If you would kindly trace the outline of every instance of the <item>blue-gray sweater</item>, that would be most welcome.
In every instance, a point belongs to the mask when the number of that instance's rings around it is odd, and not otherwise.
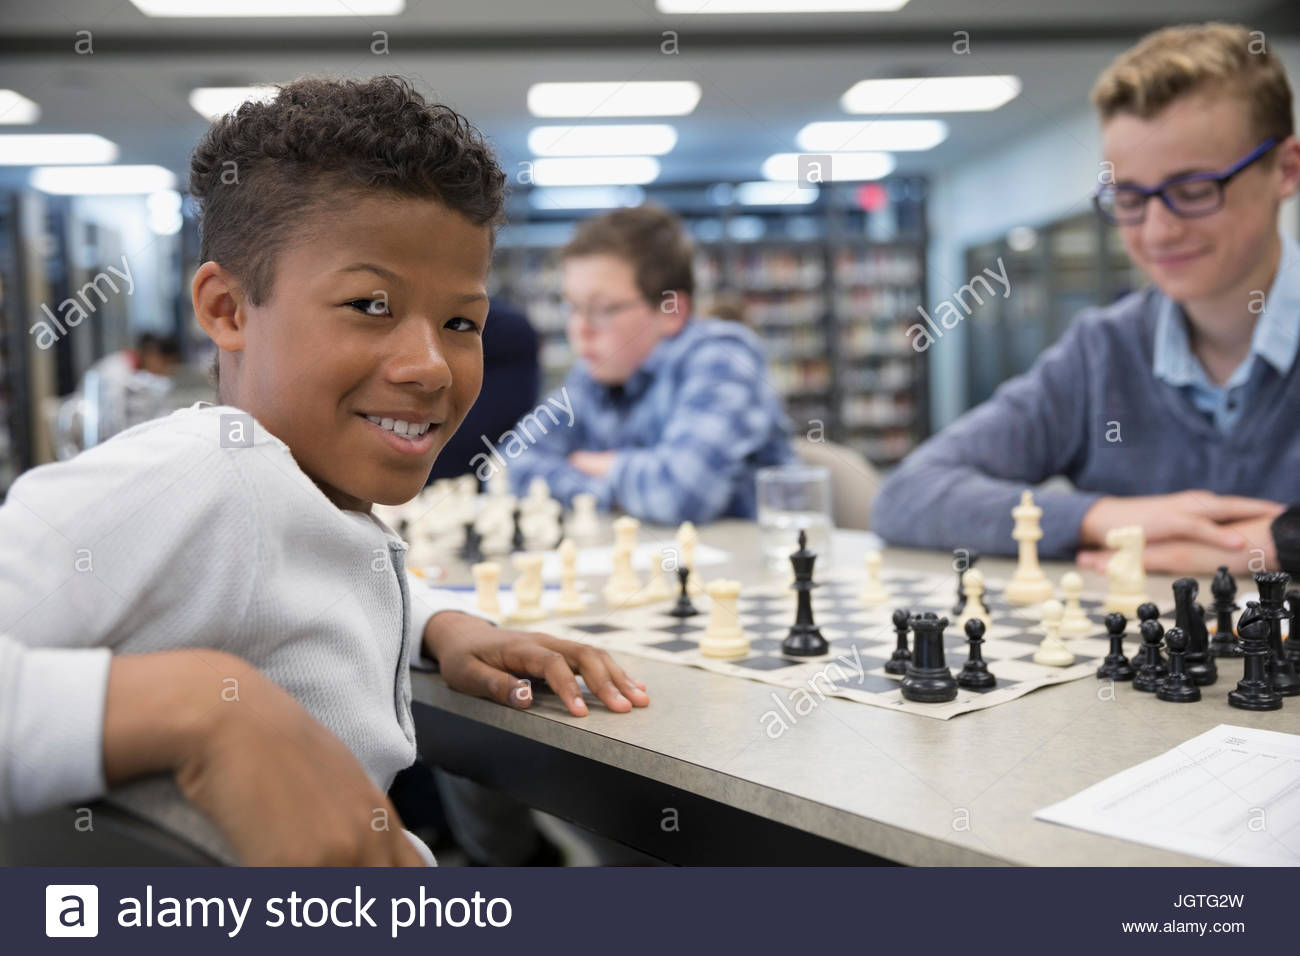
[[[1102,495],[1150,495],[1197,489],[1262,498],[1290,504],[1300,502],[1300,361],[1284,377],[1266,362],[1256,362],[1246,407],[1234,432],[1224,436],[1184,391],[1157,378],[1152,369],[1157,315],[1165,297],[1150,287],[1105,308],[1084,312],[1027,373],[1003,384],[994,396],[915,450],[885,481],[873,507],[873,528],[892,544],[934,548],[968,547],[989,554],[1014,554],[1011,511],[1023,490],[1055,476],[1067,476],[1075,490],[1036,490],[1035,500],[1043,509],[1041,555],[1054,558],[1073,557],[1083,514]]]

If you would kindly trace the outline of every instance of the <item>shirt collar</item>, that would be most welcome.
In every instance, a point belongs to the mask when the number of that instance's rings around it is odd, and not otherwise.
[[[1252,335],[1251,356],[1257,356],[1283,376],[1288,375],[1295,361],[1300,335],[1300,244],[1284,235],[1279,267]],[[1214,387],[1191,349],[1186,317],[1180,305],[1167,297],[1161,296],[1155,332],[1153,370],[1157,377],[1171,385],[1198,385]],[[1224,387],[1236,387],[1247,379],[1253,363],[1248,359],[1241,364]]]

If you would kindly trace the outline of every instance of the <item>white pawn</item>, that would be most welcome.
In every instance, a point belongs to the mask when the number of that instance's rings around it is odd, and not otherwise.
[[[1120,612],[1131,618],[1135,617],[1137,607],[1149,601],[1146,591],[1146,580],[1143,559],[1145,536],[1142,526],[1137,525],[1111,529],[1107,533],[1105,542],[1107,547],[1115,550],[1107,565],[1106,571],[1110,587],[1105,600],[1105,611],[1110,612]]]
[[[873,607],[889,603],[892,599],[892,595],[886,588],[880,578],[880,574],[882,563],[882,556],[879,551],[871,551],[865,556],[866,580],[860,595],[860,603],[868,607]]]
[[[656,567],[652,567],[650,580],[645,592],[646,603],[668,600],[674,596],[672,588],[666,576],[666,570],[670,563],[670,549],[661,549]]]
[[[574,539],[589,542],[598,538],[600,534],[600,527],[596,509],[597,501],[595,494],[585,493],[574,494],[572,499],[573,515],[569,531]]]
[[[526,623],[545,619],[546,613],[541,606],[543,589],[542,570],[543,555],[539,554],[516,554],[513,558],[514,565],[519,573],[512,587],[512,591],[516,601],[516,608],[509,618],[511,622]]]
[[[699,647],[702,656],[716,658],[734,658],[747,656],[750,650],[748,639],[739,625],[737,606],[741,585],[739,581],[725,580],[714,580],[707,585],[707,592],[711,600],[710,617],[705,631],[700,640]]]
[[[1060,586],[1065,600],[1065,604],[1060,633],[1065,637],[1086,637],[1092,635],[1096,629],[1084,610],[1080,601],[1083,589],[1083,580],[1077,572],[1069,571],[1062,576]]]
[[[1033,655],[1034,662],[1041,665],[1057,667],[1067,667],[1074,663],[1075,657],[1064,645],[1060,637],[1060,630],[1063,613],[1063,608],[1059,601],[1052,599],[1043,604],[1042,610],[1045,635],[1039,647]]]
[[[637,536],[641,522],[632,516],[624,515],[615,520],[612,524],[615,535],[615,550],[623,549],[635,553],[637,546]]]
[[[566,615],[578,614],[585,610],[585,604],[577,588],[576,577],[577,579],[576,563],[578,550],[576,544],[570,539],[566,538],[557,548],[561,563],[561,590],[554,609],[557,614]]]
[[[475,585],[475,594],[476,608],[484,613],[499,617],[501,613],[498,597],[498,589],[501,572],[501,566],[494,562],[482,562],[472,565],[471,570]]]
[[[686,521],[681,524],[676,534],[676,539],[679,552],[679,567],[685,567],[690,572],[687,585],[688,594],[699,595],[703,593],[703,587],[696,572],[695,561],[695,548],[698,541],[698,531],[692,522]]]
[[[987,630],[992,628],[991,616],[983,601],[985,586],[982,572],[977,568],[970,568],[962,574],[962,591],[965,598],[963,612],[957,623],[959,629],[964,629],[966,622],[970,620],[980,620]]]

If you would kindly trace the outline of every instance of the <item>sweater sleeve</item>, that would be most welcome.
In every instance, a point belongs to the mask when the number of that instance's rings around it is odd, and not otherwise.
[[[0,634],[0,820],[35,813],[62,803],[93,799],[104,793],[102,735],[110,655],[106,649],[33,649]]]
[[[258,570],[251,556],[257,534],[246,505],[231,489],[238,479],[216,444],[163,429],[139,436],[116,438],[71,460],[31,469],[14,482],[0,511],[0,709],[0,816],[29,813],[61,803],[98,796],[103,792],[102,741],[110,649],[150,628],[161,634],[186,625],[166,610],[179,603],[192,621],[205,622],[215,636],[238,626],[248,597],[239,583]],[[203,547],[220,535],[222,548]]]
[[[1073,471],[1088,442],[1088,343],[1082,320],[1041,356],[1029,372],[1003,384],[989,401],[971,411],[919,447],[887,477],[873,507],[873,528],[891,544],[929,548],[972,548],[988,554],[1014,554],[1011,513],[1023,489]],[[1073,557],[1083,516],[1099,495],[1071,490],[1036,490],[1035,502],[1043,509],[1041,555],[1058,559]]]
[[[427,666],[427,657],[423,652],[423,635],[430,619],[442,611],[454,611],[483,619],[495,624],[497,620],[492,616],[478,610],[468,596],[460,592],[432,587],[422,579],[407,571],[408,590],[411,601],[411,630],[408,637],[409,663],[415,667]]]
[[[576,414],[567,422],[564,408],[581,409],[586,389],[571,372],[563,387],[550,395],[533,411],[519,420],[512,430],[516,437],[505,439],[497,449],[507,460],[507,474],[515,494],[524,495],[532,479],[539,476],[546,480],[552,497],[568,504],[577,493],[594,493],[601,507],[609,507],[609,489],[607,480],[588,475],[572,466],[567,459],[572,452],[588,447],[582,414]],[[522,446],[522,451],[515,451],[515,442]]]

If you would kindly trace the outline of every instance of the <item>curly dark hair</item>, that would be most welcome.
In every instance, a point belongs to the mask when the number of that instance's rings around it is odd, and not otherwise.
[[[379,191],[401,196],[438,200],[476,224],[496,228],[504,217],[505,177],[481,133],[453,109],[429,102],[403,77],[381,76],[358,81],[310,76],[281,86],[270,102],[248,102],[213,123],[191,156],[189,190],[200,206],[202,261],[215,260],[239,280],[253,304],[262,304],[273,290],[276,256],[307,219],[348,191]]]

